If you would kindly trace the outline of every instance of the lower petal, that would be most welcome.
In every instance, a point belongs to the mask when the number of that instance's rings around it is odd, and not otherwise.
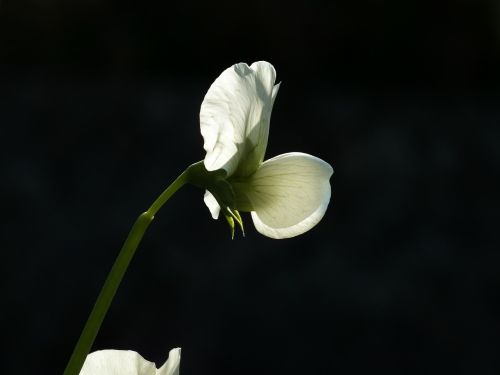
[[[204,201],[206,205],[210,211],[213,218],[214,219],[218,219],[221,207],[220,206],[215,197],[207,190],[206,189],[204,196]]]
[[[275,157],[264,162],[251,178],[248,193],[248,197],[254,209],[252,216],[256,229],[265,236],[278,239],[294,237],[311,229],[322,219],[330,201],[331,191],[329,180],[334,171],[329,164],[320,159],[310,155],[301,153],[289,153]]]

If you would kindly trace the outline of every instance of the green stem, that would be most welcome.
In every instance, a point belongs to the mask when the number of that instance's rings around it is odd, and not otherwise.
[[[184,171],[154,202],[148,210],[140,215],[137,219],[129,233],[102,288],[74,350],[65,370],[63,375],[78,375],[91,348],[112,301],[127,269],[148,227],[153,220],[155,215],[159,210],[177,190],[189,181],[189,177],[195,166],[199,167],[200,163],[195,163]]]

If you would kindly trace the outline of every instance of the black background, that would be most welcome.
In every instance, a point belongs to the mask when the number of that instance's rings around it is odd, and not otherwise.
[[[132,349],[161,365],[171,347],[182,346],[182,374],[363,374],[369,372],[392,374],[497,374],[500,370],[500,337],[498,209],[500,147],[500,2],[493,0],[417,1],[253,1],[112,2],[104,0],[4,0],[0,6],[0,146],[2,333],[1,374],[61,374],[104,279],[133,221],[186,166],[204,157],[198,119],[199,107],[208,87],[224,69],[237,62],[270,61],[276,68],[282,85],[274,108],[267,157],[290,151],[309,152],[333,164],[332,203],[320,225],[295,239],[277,241],[260,236],[245,215],[247,235],[231,240],[226,223],[212,220],[199,191],[189,186],[175,195],[157,216],[134,259],[93,348]]]

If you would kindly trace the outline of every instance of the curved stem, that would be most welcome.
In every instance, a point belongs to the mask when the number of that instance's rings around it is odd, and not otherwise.
[[[185,170],[154,202],[148,210],[139,216],[130,231],[126,239],[104,284],[86,323],[65,370],[63,375],[78,375],[91,348],[116,292],[131,261],[147,229],[153,220],[155,215],[159,210],[178,189],[188,182],[188,177],[193,166],[198,164],[197,162]]]

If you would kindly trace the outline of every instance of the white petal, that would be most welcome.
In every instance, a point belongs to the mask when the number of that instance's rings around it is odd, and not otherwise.
[[[281,84],[281,82],[279,83],[273,87],[272,92],[272,105],[273,105],[275,100]]]
[[[181,356],[181,349],[179,348],[175,348],[171,350],[170,350],[168,359],[164,365],[157,371],[157,375],[178,375],[179,373],[180,362]]]
[[[317,224],[323,216],[330,200],[331,190],[329,180],[334,171],[329,164],[320,159],[310,155],[301,153],[287,153],[265,161],[249,181],[248,197],[252,204],[254,210],[251,214],[256,228],[259,232],[269,237],[278,239],[297,236],[309,230]]]
[[[156,368],[155,364],[146,360],[136,352],[132,351],[118,350],[101,350],[89,354],[86,359],[81,371],[79,375],[156,375]]]
[[[206,189],[204,196],[204,201],[206,205],[209,209],[213,218],[214,219],[218,219],[219,214],[221,209],[215,197],[207,190]]]
[[[93,352],[88,355],[80,372],[80,375],[178,375],[180,362],[180,348],[170,349],[169,357],[165,364],[158,370],[154,363],[146,360],[136,352],[123,350],[104,350]]]
[[[266,62],[257,62],[249,66],[244,63],[237,64],[225,70],[210,87],[203,101],[200,111],[200,126],[202,135],[204,139],[204,147],[207,152],[204,161],[205,167],[210,171],[224,168],[229,176],[237,172],[242,175],[248,175],[254,172],[262,161],[264,157],[269,131],[269,124],[272,107],[277,90],[274,85],[276,73],[272,65]]]

